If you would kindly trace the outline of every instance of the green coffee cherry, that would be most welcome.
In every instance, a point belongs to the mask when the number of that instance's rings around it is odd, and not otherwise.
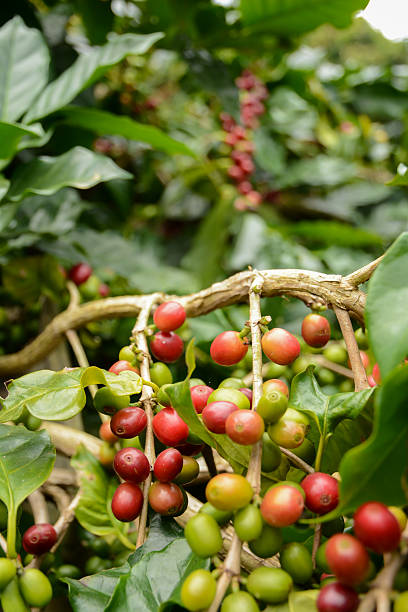
[[[398,591],[404,591],[408,590],[408,568],[404,567],[403,567],[398,570],[394,580],[393,588]]]
[[[16,575],[16,566],[15,562],[9,559],[5,558],[0,558],[0,591],[2,591]]]
[[[264,376],[265,381],[266,380],[270,379],[283,377],[287,377],[288,373],[288,367],[270,362],[267,365],[267,370]],[[251,362],[251,366],[252,368],[252,364]]]
[[[30,414],[29,414],[26,421],[26,426],[28,430],[34,431],[38,430],[42,422],[42,420]]]
[[[257,603],[253,597],[248,593],[244,591],[240,591],[229,594],[225,597],[222,603],[221,612],[259,612],[259,607]]]
[[[84,299],[89,300],[94,299],[99,296],[99,292],[100,280],[96,276],[92,274],[88,279],[79,286],[79,290]]]
[[[394,609],[393,607],[394,612],[406,612],[408,609],[408,591],[405,591],[398,596],[394,603]]]
[[[286,412],[288,405],[288,398],[284,394],[277,390],[271,390],[273,391],[268,391],[261,396],[257,406],[257,411],[264,420],[266,424],[276,423]]]
[[[315,372],[318,380],[321,385],[332,385],[335,383],[336,377],[334,373],[330,370],[326,368],[321,368],[317,367]]]
[[[151,381],[160,387],[164,385],[173,383],[173,377],[171,371],[167,365],[161,362],[155,362],[150,369],[150,375]]]
[[[243,393],[238,390],[234,388],[219,388],[212,392],[208,399],[207,403],[211,403],[217,401],[227,401],[231,402],[236,405],[240,409],[250,409],[250,403],[247,397]]]
[[[293,586],[293,582],[291,577],[288,573],[281,569],[277,568],[259,567],[250,574],[247,580],[247,588],[248,592],[258,599],[267,603],[276,604],[284,602],[288,599],[289,593]]]
[[[52,589],[49,579],[38,569],[31,568],[25,570],[21,577],[19,579],[19,588],[24,599],[29,606],[42,608],[50,602],[53,596]]]
[[[84,569],[86,575],[94,574],[107,569],[107,565],[110,564],[109,560],[102,559],[101,557],[95,555],[92,556],[86,561]]]
[[[180,484],[184,485],[194,480],[198,475],[200,470],[200,466],[195,458],[188,456],[183,456],[183,466],[181,471],[173,480],[176,484]]]
[[[220,510],[214,507],[210,502],[207,502],[201,507],[199,512],[207,514],[213,517],[218,524],[222,526],[229,522],[233,515],[231,511]]]
[[[279,448],[269,437],[267,433],[264,433],[262,437],[262,460],[261,467],[262,471],[267,473],[271,472],[279,467],[281,460],[282,456],[281,452]]]
[[[70,564],[63,564],[56,570],[56,574],[58,578],[63,579],[61,578],[66,578],[79,579],[81,576],[81,571],[77,566]]]
[[[256,539],[252,540],[248,545],[252,552],[259,557],[266,558],[273,556],[280,550],[283,542],[283,537],[280,529],[264,524],[260,536]]]
[[[362,328],[358,328],[355,332],[355,337],[359,347],[361,350],[365,350],[369,348],[368,336],[367,335],[363,330]]]
[[[129,346],[125,346],[120,349],[118,357],[119,360],[124,360],[129,362],[133,365],[135,364],[136,360],[136,355],[130,345]]]
[[[332,573],[332,571],[327,561],[326,554],[326,548],[327,542],[322,543],[317,550],[316,555],[316,564],[317,566],[322,572],[327,573]]]
[[[347,352],[340,344],[333,343],[335,344],[330,344],[323,350],[323,354],[326,359],[335,363],[342,364],[346,363],[348,357]]]
[[[205,513],[199,513],[188,520],[185,529],[185,536],[189,545],[195,554],[203,558],[211,557],[219,552],[222,547],[222,538],[219,526],[213,517]]]
[[[191,378],[189,382],[189,387],[191,388],[198,385],[205,385],[205,383],[202,379],[196,378]]]
[[[295,583],[300,584],[305,584],[311,579],[313,572],[313,564],[311,555],[308,550],[303,544],[296,542],[291,542],[284,547],[280,553],[280,561],[282,569],[286,571],[292,578]]]
[[[230,377],[225,379],[219,384],[219,388],[228,388],[240,390],[238,389],[243,388],[246,386],[244,382],[241,378],[234,377]]]
[[[184,607],[193,612],[207,608],[210,606],[214,598],[216,591],[216,582],[210,571],[202,569],[199,569],[194,571],[187,577],[182,586],[181,591],[181,600]]]
[[[130,402],[130,398],[128,395],[124,396],[120,396],[116,395],[107,387],[102,387],[97,390],[93,399],[94,405],[97,411],[106,414],[111,415],[119,410],[128,406]]]
[[[305,438],[301,445],[291,450],[292,452],[305,461],[310,464],[312,464],[315,458],[316,452],[313,443],[309,439]]]
[[[29,612],[29,609],[23,599],[19,589],[18,582],[18,578],[16,577],[11,580],[0,594],[0,599],[3,612]]]
[[[241,541],[249,542],[256,539],[261,535],[263,524],[262,516],[258,507],[250,503],[249,505],[235,513],[234,520],[233,522],[235,531]]]

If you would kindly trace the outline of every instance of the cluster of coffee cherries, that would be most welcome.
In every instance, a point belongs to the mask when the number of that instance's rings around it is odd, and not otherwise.
[[[80,288],[81,295],[86,299],[93,299],[96,297],[107,297],[110,292],[109,286],[105,283],[101,282],[99,278],[95,275],[91,266],[85,262],[79,262],[70,268],[67,274],[67,278]]]
[[[162,360],[154,363],[150,369],[150,380],[162,389],[157,399],[159,403],[152,421],[152,426],[155,438],[155,446],[162,449],[152,467],[141,445],[144,440],[147,423],[146,413],[141,406],[130,404],[130,396],[115,396],[108,387],[100,387],[94,397],[94,404],[97,410],[111,416],[111,421],[101,424],[100,435],[109,450],[105,450],[100,460],[107,465],[113,461],[113,467],[116,473],[123,482],[117,487],[112,500],[112,511],[117,519],[126,522],[134,520],[140,514],[143,504],[143,494],[140,486],[149,476],[152,469],[155,480],[149,489],[148,498],[151,508],[162,515],[176,516],[184,512],[187,505],[187,495],[181,486],[197,477],[199,470],[199,463],[193,457],[201,452],[202,444],[190,444],[189,439],[189,428],[173,408],[164,388],[173,382],[172,374],[166,363],[176,361],[183,352],[183,341],[174,331],[184,323],[186,316],[184,308],[177,302],[171,301],[161,304],[155,311],[153,317],[154,324],[158,329],[151,339],[150,347],[154,356]],[[140,372],[136,366],[136,353],[131,345],[122,348],[119,354],[119,360],[110,367],[109,371],[117,374],[126,370]],[[122,441],[123,447],[116,451],[117,441]]]
[[[233,164],[228,168],[228,176],[235,182],[238,191],[242,197],[237,198],[234,204],[237,209],[242,210],[259,206],[262,201],[262,195],[256,191],[250,181],[250,176],[254,173],[255,167],[252,157],[254,150],[254,145],[250,138],[250,131],[258,126],[258,119],[265,111],[264,101],[268,95],[267,87],[249,70],[244,70],[241,76],[236,79],[236,84],[241,93],[240,100],[240,120],[241,124],[237,124],[233,117],[227,113],[221,113],[220,117],[225,134],[224,143],[231,148],[230,156]]]

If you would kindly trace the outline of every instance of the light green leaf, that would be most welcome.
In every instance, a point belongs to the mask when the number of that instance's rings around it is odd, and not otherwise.
[[[113,494],[118,485],[117,479],[110,479],[98,459],[93,456],[84,446],[80,445],[76,453],[71,460],[71,464],[75,469],[79,478],[80,500],[75,510],[76,519],[85,529],[98,536],[105,536],[114,535],[133,551],[134,547],[126,538],[128,524],[117,520],[114,516],[111,509],[111,502]]]
[[[48,78],[49,52],[41,33],[35,29],[26,27],[21,17],[16,16],[0,28],[0,119],[11,122],[19,118],[30,106],[35,98],[46,85]]]
[[[37,124],[33,124],[32,126],[26,126],[22,124],[0,121],[0,168],[6,167],[5,166],[18,150],[20,141],[22,140],[25,135],[35,139],[44,137],[44,132],[41,125]]]
[[[314,29],[324,23],[330,23],[337,27],[345,27],[350,25],[354,13],[365,8],[369,0],[311,0],[241,0],[241,11],[244,24],[258,31],[263,31],[280,36],[294,35],[303,33]]]
[[[408,297],[408,233],[404,233],[397,239],[386,253],[384,258],[375,271],[369,282],[365,316],[370,344],[380,368],[382,377],[385,378],[393,368],[401,362],[408,355],[408,311],[407,307]]]
[[[111,134],[120,135],[128,139],[146,143],[150,145],[155,149],[163,151],[170,154],[178,153],[193,156],[195,155],[185,144],[175,140],[156,127],[139,123],[126,116],[118,116],[108,112],[94,108],[76,107],[68,107],[62,111],[63,124],[64,123],[81,127],[101,135]]]
[[[145,53],[158,40],[164,35],[160,33],[153,33],[148,35],[126,34],[114,38],[102,47],[95,47],[88,54],[83,54],[75,61],[73,65],[48,86],[38,97],[26,115],[25,121],[30,123],[34,121],[47,116],[68,104],[83,90],[99,79],[108,69],[116,64],[128,55]]]
[[[8,388],[9,394],[3,403],[3,408],[0,413],[0,422],[17,419],[25,406],[30,413],[38,418],[48,420],[66,420],[78,414],[86,403],[85,387],[94,384],[100,384],[108,386],[115,395],[130,395],[140,393],[142,386],[142,379],[135,372],[125,371],[117,375],[93,366],[86,368],[78,368],[66,369],[56,372],[49,370],[41,370],[27,374],[12,381]]]
[[[4,177],[5,176],[0,175],[0,201],[3,199],[9,188],[10,182],[9,180]]]
[[[16,509],[24,499],[45,482],[51,472],[55,459],[55,450],[46,431],[39,431],[33,432],[21,427],[6,425],[0,425],[0,498],[9,509],[13,504]]]
[[[40,157],[21,167],[13,175],[10,189],[7,196],[10,201],[18,201],[31,194],[46,195],[51,195],[63,187],[70,186],[80,189],[87,189],[99,183],[118,178],[131,179],[132,175],[118,167],[113,161],[103,155],[97,154],[85,148],[78,146],[57,157]]]

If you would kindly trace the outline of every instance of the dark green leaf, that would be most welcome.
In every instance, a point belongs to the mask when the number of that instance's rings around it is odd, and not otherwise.
[[[160,32],[147,35],[125,34],[114,38],[102,47],[95,47],[91,52],[82,55],[60,76],[46,87],[36,100],[26,115],[25,120],[31,123],[36,120],[47,116],[70,103],[80,92],[99,79],[108,69],[116,64],[128,55],[145,53],[153,44],[163,36]]]
[[[111,5],[108,1],[102,3],[98,0],[75,0],[76,11],[80,16],[90,42],[95,45],[104,43],[108,34],[113,30],[114,15],[111,9]]]
[[[391,370],[408,355],[408,279],[407,275],[408,265],[408,233],[403,233],[394,243],[387,252],[369,282],[366,310],[365,314],[370,344],[380,368],[382,377],[385,378]]]
[[[10,263],[3,268],[3,283],[8,292],[18,300],[27,304],[37,301],[41,294],[47,295],[56,301],[64,289],[64,279],[61,273],[57,260],[49,256],[32,256],[34,257],[16,258]]]
[[[382,246],[383,241],[380,235],[368,231],[361,228],[357,228],[346,224],[333,221],[327,221],[321,220],[319,221],[300,221],[285,228],[286,231],[291,235],[299,236],[313,245],[336,245],[357,248],[375,246]]]
[[[45,86],[48,79],[49,55],[47,47],[43,38],[39,31],[31,28],[27,28],[20,16],[16,16],[10,21],[3,25],[0,31],[0,119],[11,122],[19,118],[30,106],[34,99]]]
[[[31,126],[26,126],[22,124],[5,122],[6,121],[0,121],[0,168],[4,167],[17,151],[20,143],[24,136],[29,136],[32,138],[44,138],[44,132],[40,124],[34,124]]]
[[[85,405],[86,400],[85,387],[92,384],[100,384],[108,386],[115,395],[132,395],[140,392],[142,387],[142,380],[135,372],[125,371],[117,375],[93,366],[87,367],[67,369],[56,372],[49,370],[41,370],[27,374],[12,381],[8,388],[9,394],[3,403],[3,408],[0,413],[0,422],[11,420],[19,417],[25,405],[29,412],[38,418],[48,420],[66,420],[79,413]]]
[[[186,155],[194,156],[194,153],[184,144],[172,138],[156,127],[139,123],[128,117],[115,115],[106,111],[92,108],[78,107],[68,107],[62,111],[63,122],[72,125],[79,126],[101,135],[111,134],[120,135],[128,139],[137,141],[149,144],[155,149],[163,151],[170,154],[180,153]]]
[[[122,565],[93,575],[82,578],[81,581],[72,579],[64,579],[69,587],[69,599],[74,612],[102,612],[107,604],[121,576],[128,573],[130,568],[127,562]]]
[[[128,557],[128,562],[130,566],[135,565],[147,553],[164,549],[167,545],[177,539],[184,538],[184,529],[178,525],[173,518],[165,517],[157,513],[153,513],[150,519],[149,526],[148,536],[144,544],[140,547],[132,554]]]
[[[132,178],[131,174],[118,167],[111,159],[82,147],[78,146],[57,157],[41,157],[21,166],[13,175],[10,189],[7,196],[10,201],[18,201],[31,194],[50,195],[64,187],[71,186],[81,189],[87,189],[99,183],[118,178]]]

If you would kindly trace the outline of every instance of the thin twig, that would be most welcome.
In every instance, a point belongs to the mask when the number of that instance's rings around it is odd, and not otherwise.
[[[76,472],[72,469],[62,468],[54,468],[51,473],[45,484],[62,485],[66,486],[71,485],[75,486],[78,484],[78,480]]]
[[[62,540],[70,524],[75,518],[75,510],[79,503],[82,495],[80,488],[74,497],[69,504],[63,511],[60,515],[54,526],[58,536],[58,539],[54,546],[51,550],[51,552],[55,552]]]
[[[381,612],[391,609],[385,607],[385,601],[389,602],[389,594],[392,588],[396,574],[400,568],[401,568],[408,556],[407,552],[401,554],[396,550],[391,556],[389,561],[377,575],[371,584],[371,588],[362,600],[358,609],[358,612],[373,612],[377,607],[377,612],[380,610],[380,604],[382,607]]]
[[[367,375],[361,359],[359,348],[356,340],[350,317],[347,311],[334,305],[333,308],[339,323],[344,339],[350,360],[351,368],[353,372],[355,384],[355,392],[370,388],[367,378]]]
[[[47,506],[45,498],[43,494],[38,489],[32,493],[28,496],[28,500],[30,504],[32,511],[35,523],[49,523],[49,515]]]
[[[59,513],[62,513],[69,504],[70,502],[70,497],[65,491],[62,487],[51,484],[45,483],[41,488],[46,494],[52,497],[58,509]]]
[[[316,554],[318,549],[320,545],[322,532],[322,527],[321,523],[317,523],[314,528],[314,533],[312,549],[312,560],[313,566],[315,569],[316,565]]]
[[[213,450],[209,445],[205,444],[202,450],[202,455],[204,459],[210,477],[214,477],[217,473],[217,467],[214,459]]]
[[[131,334],[132,340],[134,340],[137,348],[140,352],[140,370],[142,378],[147,381],[150,381],[150,366],[149,351],[145,333],[151,311],[154,304],[160,300],[160,294],[156,293],[146,297]],[[152,402],[153,390],[150,386],[143,385],[141,399],[147,417],[146,438],[144,451],[152,468],[155,460],[155,451],[153,430],[152,426],[153,416]],[[140,547],[144,542],[146,537],[146,527],[148,507],[148,494],[152,479],[151,471],[148,477],[143,484],[143,497],[144,495],[142,510],[139,519],[138,535],[136,544],[136,548]]]
[[[288,449],[284,448],[285,447],[280,446],[280,451],[297,467],[309,474],[314,473],[314,468]]]

